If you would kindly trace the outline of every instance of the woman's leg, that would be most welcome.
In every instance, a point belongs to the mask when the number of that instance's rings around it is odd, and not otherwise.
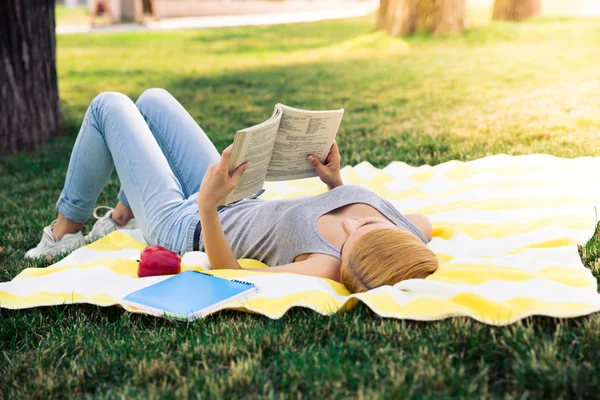
[[[57,203],[58,212],[74,223],[83,223],[89,218],[98,197],[110,177],[114,165],[117,170],[124,191],[128,193],[127,204],[133,211],[145,237],[152,244],[159,244],[177,251],[172,244],[172,238],[191,240],[193,232],[173,232],[173,228],[182,228],[181,219],[185,217],[186,222],[190,222],[193,213],[190,209],[189,204],[179,181],[172,172],[166,159],[139,111],[132,101],[121,93],[102,93],[93,100],[87,112],[70,160],[65,186]]]
[[[209,165],[218,162],[220,158],[218,151],[205,133],[184,108],[170,93],[163,89],[147,89],[137,101],[136,105],[150,129],[154,137],[174,174],[180,183],[185,197],[188,198],[198,192],[203,177]],[[125,191],[121,188],[118,197],[121,204],[128,207],[129,203]]]
[[[125,206],[122,202],[119,201],[110,215],[110,218],[118,224],[118,225],[123,226],[128,223],[130,219],[135,218],[135,216],[133,212],[129,206]]]

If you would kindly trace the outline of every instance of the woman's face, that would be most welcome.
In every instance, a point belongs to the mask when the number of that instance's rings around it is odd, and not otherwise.
[[[388,228],[394,228],[397,226],[385,218],[377,217],[364,217],[366,218],[352,219],[347,218],[342,221],[342,227],[347,236],[346,240],[341,247],[341,256],[347,255],[351,253],[355,243],[359,237],[368,232],[375,229]]]

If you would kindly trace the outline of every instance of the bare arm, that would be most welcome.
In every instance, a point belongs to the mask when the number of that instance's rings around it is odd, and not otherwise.
[[[238,183],[248,164],[244,163],[238,167],[233,171],[228,171],[228,164],[231,154],[232,146],[229,147],[223,151],[220,162],[213,164],[208,167],[201,184],[198,196],[198,209],[203,232],[205,249],[210,262],[214,269],[239,269],[241,268],[224,234],[219,218],[217,210],[217,204],[233,190]]]
[[[326,184],[329,191],[344,184],[341,177],[340,168],[341,159],[337,143],[338,142],[334,140],[329,153],[323,164],[315,157],[311,155],[307,156],[308,163],[315,168],[322,182]]]
[[[288,264],[267,268],[259,269],[260,272],[287,273],[293,273],[310,276],[325,278],[339,282],[340,280],[340,273],[341,261],[334,257],[320,254],[314,254],[305,260]]]
[[[210,208],[199,206],[199,210],[204,241],[204,246],[211,265],[213,269],[241,269],[241,268],[226,238],[222,228],[216,208],[212,207]]]

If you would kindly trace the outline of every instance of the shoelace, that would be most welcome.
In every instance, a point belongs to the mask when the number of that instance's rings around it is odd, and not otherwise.
[[[98,220],[102,219],[110,210],[114,210],[114,208],[107,206],[97,206],[93,211],[93,216]],[[97,214],[97,210],[99,210],[100,209],[107,209],[108,211],[104,213],[102,217],[99,217]]]

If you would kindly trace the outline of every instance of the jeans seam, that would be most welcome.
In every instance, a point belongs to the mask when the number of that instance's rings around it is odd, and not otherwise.
[[[65,196],[66,198],[66,193],[70,188],[73,179],[69,179],[64,188]],[[80,131],[84,132],[86,130],[84,129],[89,123],[89,118],[91,118],[91,114],[88,119],[86,117],[84,123],[80,129]],[[75,155],[74,163],[72,164],[77,165],[78,158],[79,154],[78,150]],[[64,198],[60,200],[59,205],[64,201]]]
[[[105,113],[98,105],[91,109],[94,111],[99,111],[103,116],[111,125],[112,129],[116,132],[115,125],[109,115],[109,113]],[[124,159],[126,159],[124,152],[123,152],[121,143],[119,137],[120,135],[116,134],[116,141],[118,145],[120,152]],[[155,237],[158,243],[160,241],[159,236],[149,224],[148,225],[149,229]],[[106,138],[103,130],[100,129],[98,130],[106,143]],[[128,170],[131,176],[133,177],[129,164],[125,163]],[[135,179],[131,179],[135,187],[136,186]],[[170,235],[169,232],[167,234],[169,235],[166,239],[170,241]],[[137,187],[134,188],[137,190]],[[114,165],[114,159],[113,162]]]
[[[192,226],[191,226],[186,236],[186,244],[184,244],[188,247],[188,251],[193,251],[194,249],[194,239],[195,231],[197,224],[197,223]],[[196,212],[191,212],[193,213],[189,213],[182,217],[182,218],[186,218],[189,216],[196,215]]]
[[[171,251],[174,251],[173,246],[172,246],[168,243],[159,239],[159,238],[155,233],[157,245],[164,247]],[[170,243],[170,240],[169,241]]]
[[[157,126],[151,118],[151,117],[147,115],[144,111],[138,108],[140,112],[145,118],[147,123],[152,126],[163,143],[175,167],[176,171],[179,175],[179,179],[178,180],[184,189],[185,191],[184,195],[188,198],[190,190],[185,182],[183,178],[183,175],[174,155],[171,149],[167,144],[167,142],[162,134],[160,129],[157,128]]]

